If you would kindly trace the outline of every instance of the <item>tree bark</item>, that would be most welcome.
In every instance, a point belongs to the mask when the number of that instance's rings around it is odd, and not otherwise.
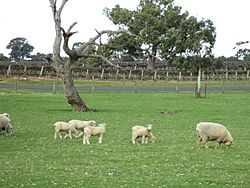
[[[72,107],[74,111],[80,111],[85,112],[90,111],[80,96],[74,84],[72,72],[72,65],[76,63],[77,59],[84,57],[98,57],[109,63],[111,65],[115,66],[110,62],[106,58],[99,55],[94,54],[90,54],[89,49],[94,46],[98,46],[101,44],[97,44],[96,41],[98,39],[104,34],[111,34],[109,35],[123,33],[129,31],[121,29],[117,31],[105,30],[98,32],[96,36],[92,38],[90,38],[88,42],[82,44],[77,50],[69,48],[69,38],[74,34],[78,32],[71,32],[72,28],[77,24],[77,22],[73,22],[66,32],[61,25],[61,13],[64,7],[68,0],[62,0],[59,8],[57,10],[57,0],[50,0],[50,5],[52,9],[55,26],[56,35],[53,47],[53,55],[52,64],[56,71],[57,71],[57,75],[60,75],[63,81],[63,85],[65,94],[68,102]],[[63,49],[68,56],[69,56],[65,63],[61,57],[60,53],[62,41],[62,36],[64,40]],[[119,68],[119,66],[115,67]]]
[[[153,44],[151,53],[150,51],[147,51],[148,55],[148,69],[151,70],[155,70],[156,55],[157,53],[157,45],[159,44]]]
[[[67,101],[72,107],[74,112],[75,111],[82,112],[86,112],[90,111],[88,107],[87,107],[85,103],[80,96],[74,84],[72,72],[71,68],[72,60],[70,60],[70,59],[66,61],[63,67],[63,70],[61,76],[62,76],[63,84],[65,95],[67,99]]]
[[[67,102],[72,106],[74,112],[75,111],[79,111],[86,112],[90,110],[88,108],[82,99],[79,95],[78,92],[75,87],[73,80],[71,65],[78,59],[75,58],[75,54],[70,53],[74,53],[68,49],[65,48],[67,48],[68,40],[71,35],[75,33],[76,32],[70,33],[71,28],[77,23],[73,23],[70,27],[67,34],[64,30],[63,30],[65,37],[66,41],[64,41],[64,49],[68,50],[70,54],[69,59],[65,62],[63,62],[63,61],[60,54],[62,39],[61,15],[61,13],[65,5],[68,0],[63,0],[59,8],[57,10],[56,0],[48,0],[50,1],[50,5],[52,9],[55,26],[56,35],[53,47],[53,54],[52,65],[55,69],[57,71],[57,75],[60,75],[63,81],[63,85],[66,98],[67,98]]]

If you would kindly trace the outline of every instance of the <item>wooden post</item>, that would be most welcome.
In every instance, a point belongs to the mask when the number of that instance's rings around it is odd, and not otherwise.
[[[141,75],[141,80],[143,80],[144,72],[143,68],[142,70]]]
[[[181,81],[182,79],[182,73],[183,72],[179,71],[179,76],[178,80]]]
[[[226,68],[226,74],[225,79],[228,80],[228,70]]]
[[[56,84],[54,80],[53,84],[52,93],[55,94],[55,92]]]
[[[92,77],[92,95],[94,93],[95,85],[95,80],[93,75]]]
[[[235,78],[237,81],[238,77],[238,73],[236,69],[235,74]]]
[[[27,71],[27,66],[25,64],[24,69],[24,75]]]
[[[132,71],[130,69],[129,74],[128,80],[129,78],[130,80],[131,76]]]
[[[15,85],[15,93],[17,93],[17,89],[19,80],[19,75],[17,78],[16,76]]]
[[[119,69],[117,69],[116,74],[116,79],[118,79]]]
[[[8,68],[7,72],[7,76],[9,76],[11,73],[11,65],[9,65]]]
[[[155,70],[154,75],[154,80],[157,80],[157,70]]]
[[[135,93],[137,93],[137,81],[135,79],[135,85],[134,90],[135,88]]]
[[[249,77],[249,69],[247,72],[247,80]]]
[[[224,93],[225,91],[225,82],[223,78],[222,92]]]
[[[190,72],[190,81],[192,81],[192,76],[193,76],[192,72]]]
[[[102,69],[101,76],[100,78],[103,79],[104,77],[104,69]]]
[[[86,80],[88,78],[89,70],[88,68],[86,71]]]
[[[42,66],[40,72],[39,77],[42,77],[43,72],[44,68],[44,66]]]
[[[205,97],[206,99],[207,90],[207,86],[208,84],[206,80],[205,87]]]
[[[126,76],[124,72],[123,77],[123,85],[125,85],[125,78]]]
[[[176,87],[176,93],[178,94],[179,93],[179,89],[177,85]]]
[[[167,82],[169,79],[169,72],[167,71],[166,78]]]

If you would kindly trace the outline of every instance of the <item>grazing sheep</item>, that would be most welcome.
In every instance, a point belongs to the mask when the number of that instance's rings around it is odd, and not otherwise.
[[[1,115],[2,115],[9,118],[11,122],[10,114],[6,113],[2,113],[4,114],[0,114]]]
[[[154,125],[150,124],[145,127],[144,126],[136,125],[132,127],[132,143],[135,144],[136,139],[140,137],[142,137],[142,144],[147,143],[148,143],[148,140],[151,140],[154,144],[155,138],[153,134],[152,135],[152,130],[153,126]]]
[[[84,128],[83,144],[90,144],[89,138],[90,140],[91,135],[98,136],[99,136],[99,138],[98,143],[101,144],[105,133],[106,133],[106,126],[108,126],[104,123],[103,123],[99,124],[99,125],[95,127],[96,126],[88,126]]]
[[[66,122],[59,122],[61,121],[57,122],[54,124],[55,130],[54,138],[56,139],[58,134],[61,139],[62,139],[61,131],[62,132],[66,132],[66,134],[64,138],[68,137],[69,136],[71,140],[72,138],[71,133],[76,134],[79,132],[72,126],[70,126],[70,124]]]
[[[230,132],[222,125],[217,123],[207,122],[201,122],[196,125],[197,143],[198,146],[201,142],[205,143],[205,148],[207,149],[208,147],[207,142],[210,141],[217,141],[221,146],[221,142],[222,143],[227,146],[229,146],[232,144],[233,140],[233,139]],[[217,146],[216,147],[217,149]]]
[[[77,136],[79,137],[83,134],[84,128],[88,126],[96,126],[96,121],[92,120],[87,121],[77,120],[72,120],[67,123],[71,124],[69,125],[72,126],[77,130],[79,130],[82,132]]]
[[[7,135],[11,135],[13,130],[13,128],[11,124],[10,125],[11,118],[10,120],[10,115],[6,113],[2,113],[4,114],[0,114],[0,131],[5,131],[6,136]]]

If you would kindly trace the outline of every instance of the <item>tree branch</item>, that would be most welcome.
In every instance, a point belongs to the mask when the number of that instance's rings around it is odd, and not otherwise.
[[[80,57],[75,50],[71,50],[69,47],[68,42],[69,44],[69,38],[74,34],[78,32],[71,32],[72,28],[78,23],[76,22],[75,22],[71,24],[66,33],[65,31],[61,26],[60,28],[63,34],[64,40],[63,48],[66,54],[70,56],[71,58],[75,58],[76,59]]]
[[[116,65],[111,62],[105,57],[101,55],[93,54],[88,54],[88,57],[91,57],[100,58],[106,62],[110,65],[117,68],[122,68],[120,66]]]
[[[77,50],[77,52],[79,55],[83,53],[87,50],[89,46],[94,45],[96,45],[96,42],[94,42],[104,34],[112,35],[116,34],[125,33],[131,33],[127,30],[121,29],[116,31],[108,30],[103,30],[99,32],[97,31],[98,34],[94,37],[89,39],[89,41],[80,46]]]

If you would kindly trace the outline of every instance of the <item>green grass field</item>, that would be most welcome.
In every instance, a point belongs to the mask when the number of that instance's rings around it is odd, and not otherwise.
[[[250,131],[249,127],[250,121],[249,117],[250,107],[250,92],[209,93],[206,98],[195,99],[193,92],[171,93],[93,93],[80,93],[90,109],[94,108],[95,112],[83,113],[76,113],[72,112],[62,93],[52,94],[48,93],[28,92],[15,94],[8,92],[0,92],[0,113],[7,112],[11,114],[14,131],[12,136],[6,137],[4,133],[0,133],[0,167],[0,187],[121,187],[127,188],[142,187],[250,187],[250,144],[249,139]],[[104,122],[108,124],[107,130],[103,144],[97,144],[97,137],[91,137],[91,145],[82,145],[82,139],[54,139],[54,121],[68,121],[72,119],[94,119],[99,123]],[[201,121],[214,121],[225,125],[230,131],[235,140],[232,146],[228,149],[223,146],[217,150],[214,142],[210,142],[208,151],[204,148],[197,149],[195,141],[195,124]],[[157,142],[144,145],[131,143],[131,127],[136,124],[144,125],[150,123],[155,125],[153,131]],[[166,112],[176,112],[171,114]]]

